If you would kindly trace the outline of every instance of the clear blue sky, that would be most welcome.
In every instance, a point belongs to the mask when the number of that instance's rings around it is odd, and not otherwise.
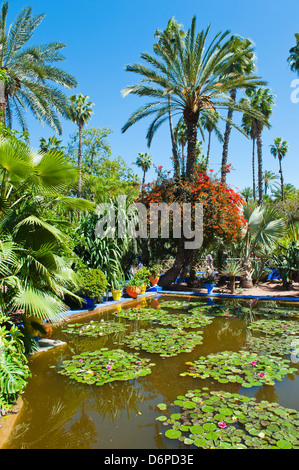
[[[151,154],[156,165],[161,165],[170,170],[171,147],[167,122],[157,133],[149,150],[146,145],[145,134],[150,121],[137,123],[122,135],[121,128],[131,113],[147,101],[133,96],[121,97],[121,88],[138,81],[138,77],[124,71],[125,65],[139,61],[139,53],[146,51],[151,52],[154,41],[154,34],[157,29],[165,29],[168,21],[172,16],[188,30],[192,16],[196,14],[198,31],[211,25],[210,38],[219,31],[229,30],[233,34],[249,38],[254,42],[257,59],[257,74],[268,82],[268,86],[276,96],[276,104],[271,121],[271,129],[263,131],[263,168],[278,172],[278,162],[270,155],[269,146],[277,136],[289,142],[289,152],[283,163],[285,182],[294,184],[299,189],[298,159],[299,155],[299,104],[291,103],[291,82],[298,77],[288,69],[287,59],[290,47],[295,44],[294,33],[299,31],[299,0],[253,0],[249,2],[230,0],[183,0],[153,0],[146,2],[139,0],[59,0],[44,1],[36,0],[11,0],[9,4],[9,24],[23,6],[31,6],[34,13],[45,13],[46,17],[36,31],[32,43],[37,44],[53,41],[60,41],[66,44],[64,51],[66,59],[60,66],[75,76],[79,86],[66,94],[84,93],[94,104],[94,114],[89,124],[93,127],[112,127],[113,133],[110,137],[113,154],[122,156],[131,166],[139,152],[147,152]],[[229,149],[229,159],[234,169],[228,176],[228,183],[240,189],[251,185],[251,142],[233,129]],[[55,135],[47,126],[43,127],[33,120],[29,119],[32,146],[38,148],[40,138]],[[214,137],[211,152],[211,168],[219,171],[221,159],[221,147]],[[63,121],[62,141],[67,142],[69,136],[75,129],[71,123]],[[240,123],[240,116],[236,116],[236,122]]]

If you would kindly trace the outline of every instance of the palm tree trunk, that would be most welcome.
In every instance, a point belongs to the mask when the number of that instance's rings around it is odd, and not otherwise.
[[[0,102],[1,120],[1,124],[4,126],[6,126],[6,104],[7,106],[6,98],[5,87],[5,83],[2,81],[0,81]]]
[[[82,126],[83,125],[79,124],[79,141],[78,160],[78,198],[81,198],[82,196]]]
[[[143,191],[144,189],[145,181],[146,171],[145,169],[143,172],[142,188]]]
[[[228,148],[231,130],[231,124],[227,121],[232,121],[233,112],[233,108],[229,108],[228,111],[227,118],[226,127],[224,135],[224,140],[222,157],[221,170],[221,179],[222,183],[226,183],[226,168],[228,157]],[[230,91],[230,97],[235,104],[236,98],[236,89],[234,89]]]
[[[253,199],[255,202],[256,198],[256,194],[255,177],[255,138],[253,138],[252,141],[253,141],[252,152],[252,169],[253,187]]]
[[[257,142],[257,150],[258,170],[258,203],[261,205],[263,201],[263,181],[262,160],[262,139],[261,137],[262,131],[258,129],[256,138]]]
[[[185,145],[183,143],[181,146],[182,158],[182,162],[181,175],[182,179],[185,179],[185,158],[184,149]]]
[[[283,201],[284,199],[284,185],[282,169],[281,159],[280,157],[278,158],[279,162],[279,169],[281,184],[281,197]]]
[[[180,172],[179,161],[178,156],[176,143],[174,135],[173,124],[172,120],[171,103],[171,98],[169,94],[168,97],[168,104],[169,110],[168,108],[169,118],[169,122],[171,138],[174,168],[174,175],[176,179],[180,179]]]
[[[193,112],[192,115],[193,119],[185,119],[186,124],[187,128],[187,156],[186,173],[186,177],[190,180],[192,180],[194,176],[196,160],[196,152],[197,136],[197,132],[198,112],[195,116]],[[197,114],[197,119],[195,118]]]
[[[211,137],[211,132],[209,132],[208,143],[207,153],[206,164],[206,172],[208,171],[209,167],[209,161],[210,153]]]

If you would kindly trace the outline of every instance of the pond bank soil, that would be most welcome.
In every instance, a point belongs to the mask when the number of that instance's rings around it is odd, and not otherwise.
[[[8,440],[8,439],[18,417],[20,411],[23,405],[23,401],[21,397],[19,397],[15,405],[11,406],[13,407],[8,411],[6,411],[6,413],[3,417],[1,413],[0,416],[0,449],[2,449],[4,445]]]
[[[282,284],[280,280],[272,280],[274,281],[261,282],[256,286],[249,288],[239,289],[237,284],[235,295],[255,296],[279,297],[298,298],[299,301],[299,283],[294,282],[290,289],[285,289]],[[191,292],[205,293],[208,291],[203,287],[194,288],[190,287],[183,283],[179,285],[172,285],[170,290],[174,292],[178,292],[182,291]],[[224,284],[224,285],[215,286],[213,290],[212,294],[231,294],[230,290],[228,286]]]

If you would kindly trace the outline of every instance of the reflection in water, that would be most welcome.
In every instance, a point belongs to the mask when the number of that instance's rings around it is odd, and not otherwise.
[[[58,449],[62,448],[77,449],[101,448],[108,449],[154,449],[189,448],[181,442],[165,438],[163,424],[155,420],[161,413],[157,408],[158,403],[171,404],[178,395],[183,395],[190,389],[207,387],[211,390],[220,390],[244,394],[255,397],[257,401],[264,400],[278,402],[283,405],[299,409],[298,397],[299,381],[297,374],[291,375],[274,386],[265,386],[243,389],[240,384],[234,383],[221,384],[215,380],[179,376],[187,369],[186,362],[196,360],[199,356],[226,350],[237,351],[243,348],[250,332],[247,328],[248,322],[244,316],[234,316],[214,318],[212,322],[203,328],[203,343],[195,347],[191,353],[182,353],[177,356],[163,359],[159,355],[138,351],[141,357],[147,357],[155,364],[150,375],[135,380],[109,383],[100,387],[78,383],[56,373],[62,361],[77,353],[103,348],[117,348],[124,336],[142,328],[156,328],[151,322],[121,319],[106,311],[102,311],[73,322],[97,321],[101,319],[123,322],[127,325],[126,331],[99,337],[79,337],[65,334],[59,329],[54,330],[53,337],[66,341],[67,345],[29,358],[29,366],[33,374],[23,396],[24,405],[7,446],[9,448],[47,448]],[[147,305],[151,308],[159,308],[159,300],[164,300],[163,296],[158,299],[149,299]],[[136,301],[135,306],[144,306],[144,302]],[[179,297],[172,296],[171,300],[183,300]]]

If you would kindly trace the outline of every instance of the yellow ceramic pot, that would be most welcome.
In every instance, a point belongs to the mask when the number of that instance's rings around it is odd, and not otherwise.
[[[145,284],[141,286],[141,294],[144,294],[146,291],[147,285]]]
[[[112,295],[113,299],[114,300],[116,301],[121,299],[122,292],[122,288],[121,290],[118,290],[112,291]]]

